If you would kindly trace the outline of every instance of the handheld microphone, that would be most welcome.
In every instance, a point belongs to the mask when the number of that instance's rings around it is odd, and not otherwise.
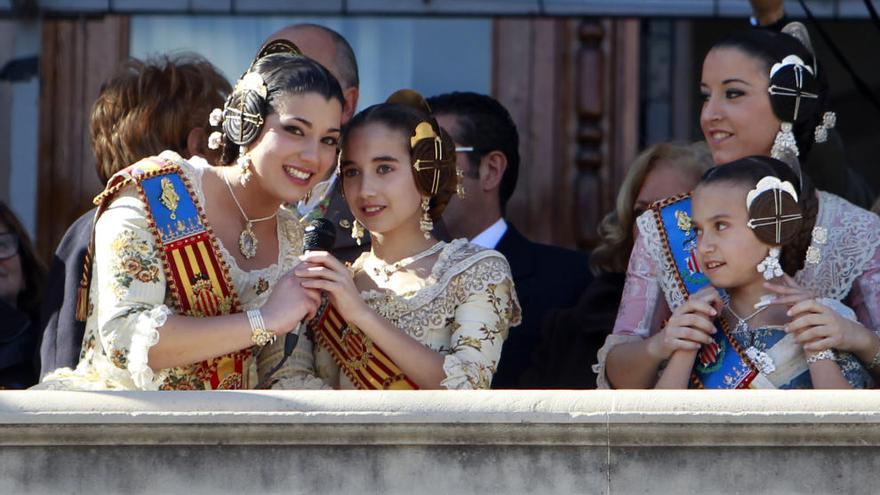
[[[324,218],[318,218],[310,222],[310,223],[305,229],[303,247],[303,252],[316,251],[329,251],[332,247],[335,241],[336,235],[336,229],[332,222]],[[284,359],[287,359],[292,353],[297,343],[299,336],[298,330],[296,329],[285,335]],[[300,324],[300,328],[306,322],[304,321]]]
[[[310,223],[305,229],[303,244],[303,252],[316,251],[329,251],[332,247],[335,241],[336,235],[336,229],[332,222],[324,218],[318,218],[310,222]],[[277,372],[291,355],[297,344],[299,337],[299,332],[302,326],[306,324],[305,320],[293,330],[285,335],[284,352],[282,359],[279,362],[261,381],[256,388],[265,388],[268,384],[269,379]]]

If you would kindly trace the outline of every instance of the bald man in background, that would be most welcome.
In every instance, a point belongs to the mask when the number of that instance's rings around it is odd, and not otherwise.
[[[282,28],[268,37],[266,42],[281,39],[289,40],[298,46],[304,55],[318,62],[337,78],[342,88],[345,101],[342,117],[342,125],[349,121],[355,112],[359,95],[359,81],[357,61],[350,45],[340,34],[328,28],[313,24],[297,24]],[[336,181],[329,195],[329,201],[322,216],[332,222],[337,228],[337,236],[332,252],[335,256],[343,261],[352,261],[370,247],[370,235],[365,235],[362,241],[362,246],[358,246],[350,234],[354,218],[340,192],[340,183]]]

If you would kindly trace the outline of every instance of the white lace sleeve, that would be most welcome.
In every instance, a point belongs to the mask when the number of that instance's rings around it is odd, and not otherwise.
[[[464,302],[455,307],[452,338],[452,352],[445,356],[443,366],[446,377],[440,385],[448,389],[488,389],[501,354],[502,346],[512,322],[518,322],[519,308],[513,292],[513,285],[509,274],[498,282],[485,284],[482,290],[471,293]],[[481,264],[491,263],[492,258],[488,258],[475,264],[471,269],[479,272]],[[469,278],[472,274],[465,272],[456,283],[466,286],[469,282],[461,279]]]
[[[94,315],[89,322],[84,343],[84,354],[89,355],[93,368],[107,368],[112,365],[128,372],[131,387],[144,390],[157,390],[165,377],[163,373],[154,373],[147,363],[148,350],[159,341],[159,330],[172,310],[165,305],[166,283],[157,246],[147,224],[145,208],[133,189],[129,188],[115,199],[96,224],[92,287],[90,293],[90,303],[93,307]]]

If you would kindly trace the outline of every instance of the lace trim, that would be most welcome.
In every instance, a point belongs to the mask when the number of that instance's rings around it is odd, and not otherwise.
[[[445,388],[451,390],[488,389],[490,386],[493,372],[487,367],[478,363],[462,361],[458,356],[451,354],[444,357],[443,368],[446,378],[441,381],[440,385]],[[474,377],[478,377],[478,381],[474,383]]]
[[[815,239],[809,248],[821,250],[821,258],[818,264],[807,264],[795,277],[796,281],[817,296],[840,300],[848,295],[853,284],[864,272],[880,245],[880,219],[875,214],[860,208],[833,194],[819,191],[819,209],[817,217],[817,226],[825,228],[827,232],[827,242],[823,244],[816,243]]]
[[[393,320],[398,320],[428,305],[432,310],[431,326],[442,326],[446,317],[452,315],[455,306],[464,301],[469,294],[483,291],[491,284],[498,284],[506,280],[512,281],[510,269],[506,259],[500,253],[470,243],[464,239],[456,239],[444,247],[433,267],[431,274],[425,281],[426,286],[407,299],[388,290],[371,289],[361,292],[361,297],[384,317]],[[464,284],[465,293],[454,291],[455,302],[448,311],[437,312],[437,304],[455,278]],[[511,296],[516,310],[510,326],[520,324],[521,316],[518,301],[513,290]],[[457,277],[479,263],[479,269],[468,273],[462,277]],[[360,268],[357,261],[354,269]]]
[[[645,239],[645,244],[651,259],[658,263],[659,273],[658,281],[669,308],[673,310],[686,301],[685,295],[680,289],[676,276],[677,272],[674,263],[664,250],[664,243],[660,234],[659,229],[652,210],[648,210],[637,218],[637,222],[640,233]]]
[[[160,337],[158,329],[166,323],[168,315],[172,314],[171,310],[165,305],[161,305],[139,315],[135,324],[128,355],[128,370],[131,374],[131,379],[136,387],[143,390],[157,390],[164,380],[164,373],[155,374],[148,364],[148,353],[150,348],[158,343]]]

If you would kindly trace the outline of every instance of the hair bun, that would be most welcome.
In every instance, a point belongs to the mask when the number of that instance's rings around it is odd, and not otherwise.
[[[819,95],[819,85],[813,73],[813,68],[796,56],[792,55],[785,58],[781,63],[774,65],[770,78],[770,85],[769,89],[771,105],[775,114],[783,121],[799,124],[813,118],[819,111],[820,102]]]
[[[799,234],[803,220],[803,214],[801,206],[796,199],[789,194],[778,189],[770,189],[757,194],[754,198],[748,208],[749,224],[757,238],[762,242],[769,245],[784,245],[790,242]]]
[[[431,109],[425,98],[417,91],[410,89],[401,89],[396,91],[386,99],[386,103],[391,104],[402,104],[425,112],[430,116],[432,113]]]

